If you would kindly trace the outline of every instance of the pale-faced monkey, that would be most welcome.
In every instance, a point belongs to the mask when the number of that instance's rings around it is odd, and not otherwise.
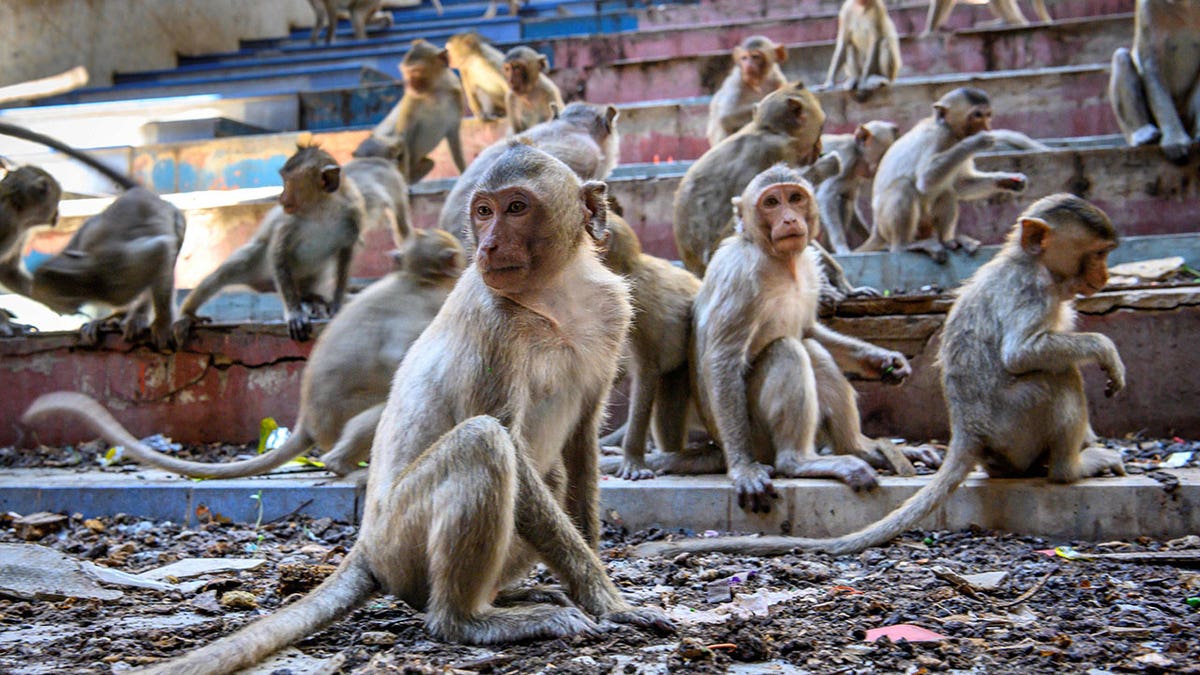
[[[593,240],[604,235],[605,186],[598,182],[582,183],[568,167],[534,148],[516,142],[480,181],[470,199],[475,258],[432,323],[413,345],[397,370],[372,450],[362,523],[357,541],[335,573],[307,597],[211,645],[159,667],[157,672],[232,672],[319,630],[377,592],[388,593],[424,612],[427,629],[438,638],[467,643],[499,643],[555,638],[598,630],[598,621],[612,621],[666,631],[673,627],[660,609],[631,607],[608,578],[595,549],[599,539],[597,432],[631,315],[626,285],[600,263]],[[562,581],[571,604],[509,603],[529,596],[507,590],[540,560]]]
[[[574,102],[565,107],[558,116],[549,121],[538,124],[514,138],[524,141],[564,162],[583,180],[603,180],[610,174],[619,157],[619,136],[616,123],[618,114],[616,107]],[[484,149],[456,181],[446,199],[439,215],[438,226],[460,238],[465,239],[469,224],[466,204],[476,183],[504,153],[510,141],[502,140]]]
[[[449,67],[449,56],[447,50],[438,48],[423,39],[415,39],[403,59],[400,68],[405,85],[404,93],[400,101],[375,128],[372,133],[386,144],[399,137],[405,145],[404,157],[406,165],[402,172],[410,185],[415,184],[432,170],[434,163],[427,155],[445,138],[453,160],[460,173],[466,166],[460,136],[461,121],[466,108],[463,90],[458,78]]]
[[[315,15],[315,21],[310,37],[310,43],[315,44],[323,29],[327,29],[325,38],[326,44],[332,44],[339,16],[346,15],[350,19],[356,40],[365,40],[367,36],[366,29],[368,25],[389,28],[394,24],[391,12],[381,11],[383,0],[309,0]]]
[[[182,346],[196,323],[209,320],[196,314],[204,303],[227,285],[242,284],[260,292],[276,291],[280,294],[290,337],[296,340],[307,340],[311,333],[311,319],[332,316],[340,307],[345,294],[353,252],[363,225],[365,210],[363,196],[351,180],[342,180],[340,166],[326,151],[314,146],[301,146],[279,171],[284,185],[277,204],[267,213],[255,235],[205,278],[188,294],[180,308],[180,317],[173,327],[176,341]],[[333,290],[328,289],[330,276],[333,281]]]
[[[713,95],[710,102],[706,135],[712,147],[748,124],[753,116],[755,104],[772,92],[786,85],[787,81],[779,64],[786,60],[787,48],[763,36],[750,36],[733,50],[734,65],[720,87]]]
[[[506,116],[506,100],[509,93],[509,85],[504,72],[504,54],[481,38],[476,32],[452,35],[446,43],[450,66],[458,70],[461,77],[461,85],[466,96],[466,102],[475,118],[486,121],[497,119]]]
[[[973,156],[996,145],[999,132],[991,132],[992,109],[987,94],[981,90],[963,87],[950,91],[933,104],[934,115],[924,119],[893,143],[880,161],[873,185],[872,204],[875,227],[869,238],[857,251],[904,250],[925,252],[939,263],[947,260],[947,249],[962,248],[972,255],[981,244],[973,238],[956,233],[960,201],[984,199],[996,194],[1021,192],[1026,186],[1025,174],[1000,172],[981,173],[975,170]]]
[[[63,392],[44,395],[31,405],[24,417],[26,425],[73,415],[94,433],[123,448],[134,460],[168,471],[199,478],[235,478],[268,472],[317,445],[326,468],[342,476],[358,469],[359,463],[368,459],[374,435],[396,369],[409,348],[441,308],[466,262],[463,250],[457,239],[439,230],[417,230],[397,256],[399,268],[355,295],[322,332],[306,363],[301,382],[299,414],[292,433],[280,447],[248,460],[217,464],[183,460],[154,450],[129,433],[101,404],[83,394]]]
[[[847,78],[846,88],[853,91],[860,102],[864,100],[875,90],[892,82],[897,76],[901,67],[898,34],[882,0],[846,0],[839,12],[838,32],[833,56],[823,88],[833,88],[839,68],[843,70]]]
[[[342,180],[351,180],[362,196],[365,208],[362,229],[367,230],[380,227],[391,233],[396,247],[401,248],[404,242],[413,232],[411,220],[408,187],[400,170],[394,160],[380,157],[356,157],[342,167]]]
[[[185,235],[186,222],[181,210],[96,159],[51,137],[0,121],[0,133],[46,145],[84,163],[116,182],[126,190],[100,213],[87,219],[61,252],[40,265],[30,278],[21,279],[19,263],[21,241],[8,241],[4,261],[17,265],[12,283],[25,286],[28,296],[60,313],[74,313],[87,302],[113,307],[114,315],[84,324],[80,334],[85,345],[97,343],[101,329],[115,322],[127,342],[140,341],[148,330],[151,343],[156,349],[170,348],[173,314],[174,266]],[[14,193],[2,196],[8,208],[24,203],[25,221],[47,219],[56,213],[61,191],[57,183],[42,186],[44,171],[18,171],[16,180],[29,181],[21,185],[4,181]]]
[[[1000,252],[965,283],[945,322],[939,353],[951,428],[951,440],[943,466],[926,486],[885,518],[858,532],[829,540],[788,537],[734,537],[649,544],[638,548],[641,555],[674,555],[682,551],[718,551],[748,555],[780,554],[798,548],[841,554],[856,552],[888,541],[912,527],[946,499],[978,463],[993,477],[1046,476],[1052,482],[1068,483],[1107,472],[1124,475],[1120,454],[1099,446],[1089,423],[1080,365],[1096,362],[1107,374],[1109,396],[1125,387],[1125,369],[1112,341],[1102,334],[1073,332],[1075,295],[1092,295],[1107,282],[1106,256],[1117,244],[1117,233],[1106,215],[1090,203],[1068,194],[1055,194],[1032,203],[1020,217]]]
[[[512,133],[518,134],[554,117],[556,112],[563,109],[564,105],[560,90],[545,72],[549,69],[548,58],[528,47],[519,46],[511,49],[504,56],[503,70],[509,89],[506,101],[507,115]]]
[[[629,285],[634,311],[629,337],[630,364],[627,369],[630,379],[630,401],[623,439],[623,462],[615,473],[622,478],[635,480],[654,477],[654,472],[645,462],[646,438],[652,431],[657,448],[682,448],[684,438],[672,436],[687,430],[678,422],[686,416],[689,396],[688,338],[692,316],[692,305],[701,283],[695,275],[660,258],[643,253],[637,235],[624,219],[610,213],[608,233],[601,252],[606,267],[625,278]]]
[[[30,165],[8,169],[0,181],[0,286],[8,291],[29,297],[31,293],[32,277],[22,263],[23,248],[31,229],[41,225],[55,226],[58,218],[58,206],[62,190],[56,179],[41,168]],[[15,322],[6,310],[0,310],[0,337],[10,337],[30,332],[34,327]]]
[[[940,30],[959,0],[931,0],[927,18],[926,27],[921,34],[922,38],[927,37],[935,31]],[[1026,25],[1030,24],[1021,11],[1016,0],[988,0],[987,4],[994,15],[1002,22],[1009,25]],[[1040,22],[1051,22],[1052,18],[1049,14],[1045,4],[1045,0],[1031,0]]]
[[[1200,141],[1200,4],[1193,1],[1157,0],[1136,0],[1133,49],[1119,48],[1113,54],[1109,95],[1114,111],[1127,142],[1134,147],[1158,143],[1170,161],[1180,163],[1186,162],[1191,145]]]
[[[884,154],[898,138],[899,130],[896,124],[876,120],[859,125],[853,134],[825,135],[822,140],[825,150],[837,154],[841,163],[838,175],[823,182],[817,187],[817,199],[820,210],[822,227],[834,252],[840,254],[849,253],[848,236],[853,228],[860,232],[865,239],[869,233],[869,221],[859,206],[859,195],[862,188],[870,189],[875,173]]]

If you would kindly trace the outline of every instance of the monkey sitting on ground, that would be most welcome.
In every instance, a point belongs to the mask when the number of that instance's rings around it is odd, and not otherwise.
[[[559,87],[547,76],[548,62],[545,56],[528,47],[519,46],[511,49],[504,56],[503,70],[509,89],[506,99],[507,116],[513,134],[518,134],[531,128],[537,124],[553,119],[557,112],[565,108]]]
[[[0,182],[0,288],[28,297],[31,295],[32,277],[23,265],[22,256],[24,245],[32,228],[42,225],[54,226],[58,219],[58,206],[62,190],[56,179],[41,168],[30,165],[8,169]],[[13,321],[10,313],[0,308],[0,337],[12,337],[32,332],[33,327]]]
[[[874,229],[866,242],[856,251],[904,250],[925,252],[939,263],[947,261],[947,249],[962,249],[972,255],[981,243],[974,238],[956,233],[960,202],[987,198],[993,195],[1023,191],[1027,180],[1023,174],[1000,172],[982,173],[975,170],[973,158],[975,154],[993,147],[1001,136],[1006,140],[1024,135],[991,130],[992,109],[987,94],[977,89],[962,87],[947,93],[933,104],[934,114],[924,119],[893,143],[883,156],[875,175],[872,198]]]
[[[299,411],[293,432],[280,447],[248,460],[219,464],[183,460],[156,451],[130,434],[97,402],[82,394],[61,392],[42,396],[31,405],[25,416],[28,423],[70,414],[82,419],[90,431],[123,448],[135,461],[197,478],[235,478],[268,472],[317,445],[326,468],[342,476],[358,469],[360,462],[367,461],[376,428],[396,369],[408,349],[440,309],[465,264],[463,249],[456,239],[441,230],[417,230],[397,257],[399,269],[375,282],[351,299],[320,335],[308,359],[302,378]]]
[[[446,41],[446,49],[449,55],[450,66],[458,70],[467,104],[475,118],[485,121],[494,120],[506,116],[506,102],[509,92],[509,85],[504,73],[504,54],[483,39],[476,33],[470,32],[453,35]]]
[[[770,93],[786,85],[787,81],[779,64],[786,60],[787,48],[763,36],[750,36],[733,50],[734,65],[720,87],[713,95],[710,102],[706,134],[711,148],[744,127],[752,120],[756,104]]]
[[[848,236],[853,226],[866,238],[869,233],[869,221],[861,211],[859,204],[859,191],[864,186],[869,188],[883,156],[900,134],[896,124],[884,121],[871,121],[858,126],[853,134],[826,135],[821,139],[825,149],[838,155],[840,162],[840,170],[837,176],[822,182],[817,189],[817,199],[820,211],[822,227],[834,252],[838,254],[849,253]]]
[[[196,314],[202,305],[225,286],[242,283],[260,292],[278,291],[284,306],[284,315],[291,338],[302,342],[311,336],[311,319],[332,316],[340,307],[345,294],[353,252],[362,228],[365,211],[363,196],[351,180],[342,180],[340,165],[326,152],[315,146],[301,146],[279,171],[284,185],[277,204],[269,211],[252,239],[235,251],[188,294],[179,310],[180,316],[173,328],[177,344],[184,345],[195,323],[209,320]],[[332,274],[333,292],[327,289]]]
[[[1168,160],[1178,163],[1186,162],[1192,145],[1200,141],[1200,3],[1169,0],[1136,0],[1133,50],[1119,48],[1113,54],[1109,92],[1109,97],[1123,134],[1130,145],[1137,146],[1159,143]]]
[[[461,123],[466,107],[463,90],[458,78],[450,69],[448,52],[418,38],[413,41],[400,66],[405,86],[401,99],[371,133],[387,146],[399,139],[405,144],[403,175],[410,186],[419,181],[432,170],[434,163],[427,155],[445,138],[453,160],[460,173],[466,169],[460,134]]]
[[[596,435],[632,312],[624,283],[599,262],[593,241],[604,236],[605,184],[581,181],[561,162],[527,145],[514,143],[481,179],[469,202],[476,256],[435,319],[411,348],[397,371],[372,449],[362,522],[357,540],[335,573],[308,596],[226,638],[149,672],[233,672],[315,632],[378,592],[388,593],[423,612],[428,631],[439,638],[478,645],[555,638],[600,630],[600,622],[615,622],[669,632],[674,626],[658,608],[632,608],[609,579],[595,550],[600,540]],[[562,581],[569,599],[562,605],[526,601],[530,594],[508,589],[540,560]]]
[[[1021,11],[1016,0],[987,0],[988,7],[1000,22],[1009,25],[1027,25],[1030,24]],[[935,31],[940,30],[959,0],[931,0],[928,13],[926,27],[921,34],[922,38],[928,37]],[[1045,0],[1031,0],[1035,11],[1040,21],[1048,23],[1052,21],[1045,4]]]
[[[325,44],[332,44],[339,16],[346,15],[350,20],[357,40],[365,40],[367,36],[366,29],[368,25],[390,28],[393,24],[393,18],[390,12],[382,11],[382,0],[309,0],[315,15],[315,20],[310,37],[310,43],[315,44],[323,29],[327,28]]]
[[[840,9],[837,37],[833,56],[823,88],[828,89],[833,88],[838,70],[843,68],[847,79],[846,88],[853,91],[858,101],[865,101],[873,91],[894,81],[901,67],[901,59],[897,31],[882,0],[847,0]]]
[[[1103,334],[1074,332],[1073,298],[1098,292],[1107,284],[1107,254],[1117,246],[1119,237],[1104,211],[1071,194],[1055,194],[1032,203],[1021,215],[1000,252],[965,283],[945,322],[939,352],[952,436],[942,468],[923,488],[885,518],[858,532],[831,539],[784,537],[730,537],[654,543],[638,547],[636,554],[673,556],[683,551],[773,555],[799,548],[839,554],[852,553],[886,542],[913,526],[946,500],[977,464],[982,463],[990,477],[1046,476],[1052,482],[1069,483],[1108,472],[1125,475],[1120,453],[1100,447],[1090,425],[1080,365],[1095,361],[1107,373],[1109,396],[1125,388],[1125,370],[1114,343]]]

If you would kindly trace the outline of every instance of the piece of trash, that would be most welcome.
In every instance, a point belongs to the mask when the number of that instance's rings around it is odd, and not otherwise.
[[[935,540],[931,537],[924,537],[923,542],[926,546],[930,546],[934,544]]]
[[[1190,597],[1185,600],[1187,605],[1195,609],[1200,609],[1200,597]]]
[[[834,594],[838,594],[859,595],[864,592],[846,585],[835,585],[831,587],[830,592]]]
[[[67,515],[45,512],[39,512],[13,518],[12,524],[16,528],[18,536],[28,541],[40,539],[47,535],[61,530],[67,519]]]
[[[700,535],[703,537],[715,537],[719,536],[719,532],[715,530],[706,530]]]
[[[155,434],[141,439],[142,443],[161,453],[168,454],[179,453],[182,449],[182,444],[172,442],[171,439],[161,434]]]
[[[866,631],[866,642],[873,642],[883,637],[887,637],[894,642],[905,640],[909,642],[933,642],[946,639],[946,637],[930,630],[911,624],[896,624],[879,628],[870,629]]]
[[[1180,468],[1186,465],[1192,459],[1194,452],[1189,451],[1187,452],[1176,452],[1172,453],[1164,460],[1158,463],[1158,468]]]
[[[962,579],[976,589],[984,591],[989,591],[997,589],[1009,573],[1005,571],[995,571],[968,575],[963,575]]]
[[[150,580],[162,580],[170,577],[181,579],[203,575],[235,571],[241,571],[254,569],[263,565],[266,561],[260,558],[186,558],[161,567],[146,571],[135,576]]]
[[[124,446],[115,446],[109,448],[104,454],[96,459],[103,466],[112,466],[122,461],[124,456]]]
[[[260,422],[260,435],[257,450],[258,454],[262,454],[268,450],[272,450],[282,445],[290,433],[287,427],[280,427],[273,417],[265,417]]]
[[[1061,546],[1054,549],[1056,555],[1068,560],[1086,560],[1090,559],[1090,556],[1082,553],[1068,546]]]
[[[1151,652],[1141,655],[1134,659],[1135,662],[1152,668],[1164,670],[1173,670],[1176,665],[1174,661],[1160,654]]]
[[[710,582],[706,585],[706,602],[710,604],[716,604],[730,602],[733,598],[733,588],[727,579],[721,579]]]
[[[1056,556],[1056,553],[1055,549],[1040,549],[1033,552],[1040,554],[1050,557]]]
[[[309,466],[317,468],[325,468],[325,463],[319,460],[302,455],[291,460],[286,464],[292,464],[304,466]]]

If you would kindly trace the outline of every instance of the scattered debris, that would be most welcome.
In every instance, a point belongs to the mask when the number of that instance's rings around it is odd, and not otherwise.
[[[67,598],[87,598],[103,600],[113,600],[124,596],[122,591],[100,587],[97,578],[85,570],[82,563],[49,548],[27,544],[0,544],[0,595],[25,600],[61,600]]]
[[[22,516],[15,516],[12,521],[17,530],[18,536],[27,541],[36,541],[48,535],[59,531],[67,521],[67,515],[44,512],[40,512]]]
[[[252,593],[246,591],[236,590],[232,590],[224,593],[220,596],[219,605],[227,609],[236,610],[244,610],[255,609],[259,606],[256,596]]]
[[[946,636],[940,634],[922,627],[910,624],[897,624],[888,626],[867,630],[865,640],[870,643],[885,637],[894,642],[904,640],[910,642],[933,642],[947,640]]]
[[[186,558],[162,567],[157,568],[138,574],[140,578],[152,580],[165,580],[189,578],[201,575],[255,569],[267,562],[260,558]]]

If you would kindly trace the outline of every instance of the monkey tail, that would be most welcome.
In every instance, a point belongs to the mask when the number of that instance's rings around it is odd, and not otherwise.
[[[312,634],[352,610],[377,590],[378,586],[360,550],[356,545],[336,571],[307,596],[269,616],[247,626],[235,633],[184,656],[141,671],[151,675],[214,675],[234,672],[253,665],[282,648]]]
[[[89,430],[115,445],[121,445],[136,461],[164,470],[196,478],[234,478],[260,474],[277,467],[301,455],[313,442],[301,420],[296,429],[280,447],[251,459],[221,464],[214,464],[179,459],[162,453],[139,441],[96,400],[84,394],[60,391],[43,395],[33,402],[23,415],[22,422],[26,425],[65,414],[81,421]]]
[[[934,477],[914,495],[882,519],[856,532],[833,538],[820,539],[782,536],[742,536],[686,539],[677,541],[659,541],[642,544],[634,548],[631,554],[635,557],[671,557],[685,552],[700,553],[714,552],[745,555],[781,555],[797,549],[820,551],[837,555],[855,553],[887,542],[914,526],[953,493],[974,467],[978,451],[982,444],[978,439],[954,438],[948,451],[946,461]]]
[[[6,135],[41,144],[70,156],[94,169],[112,180],[126,190],[139,185],[129,177],[114,170],[87,153],[67,145],[58,140],[23,127],[6,122],[0,121],[0,134]]]

